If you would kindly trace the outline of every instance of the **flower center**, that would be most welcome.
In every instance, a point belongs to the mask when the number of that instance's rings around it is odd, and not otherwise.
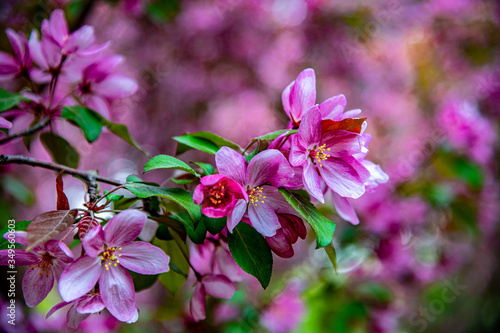
[[[315,150],[311,150],[310,155],[310,156],[315,164],[319,164],[320,167],[322,167],[322,162],[327,159],[332,156],[326,153],[327,152],[331,150],[330,148],[325,148],[327,144],[323,144],[323,145],[319,147]]]
[[[257,206],[260,200],[261,203],[265,203],[266,202],[262,199],[266,199],[266,196],[263,196],[262,193],[262,188],[261,188],[258,186],[251,190],[249,194],[249,198],[251,202],[254,206]]]
[[[118,248],[114,247],[113,247],[105,249],[100,255],[101,257],[101,262],[104,263],[105,269],[108,270],[110,269],[108,268],[113,266],[116,267],[119,262],[118,257],[121,257],[121,254],[118,254],[118,256],[115,255],[116,250],[120,251],[123,249],[120,247]]]
[[[225,186],[220,182],[219,182],[212,187],[208,194],[208,198],[215,206],[215,204],[219,204],[221,203],[226,191]]]
[[[39,275],[45,275],[46,279],[51,272],[52,262],[55,258],[47,252],[46,252],[42,254],[42,258],[40,262],[39,262],[35,265],[31,265],[29,266],[32,271],[35,267],[40,269],[40,271]]]

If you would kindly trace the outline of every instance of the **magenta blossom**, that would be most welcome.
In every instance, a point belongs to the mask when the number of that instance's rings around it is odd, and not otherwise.
[[[271,303],[264,311],[260,319],[261,324],[272,333],[286,333],[295,330],[302,320],[305,312],[304,304],[300,297],[300,289],[298,283],[291,283],[281,292],[277,295]]]
[[[30,252],[16,248],[14,258],[16,266],[28,266],[30,267],[26,272],[22,281],[23,293],[27,307],[34,307],[44,300],[51,290],[55,280],[58,280],[66,266],[73,261],[73,255],[70,249],[64,243],[54,240],[50,240],[45,243],[34,247]],[[15,242],[27,246],[27,233],[23,231],[17,231],[15,234]],[[0,250],[0,265],[8,265],[11,258],[9,256],[9,250]]]
[[[362,130],[361,126],[353,126],[363,120],[355,119],[338,122],[330,120],[322,121],[321,114],[318,107],[313,107],[303,118],[297,134],[293,135],[290,157],[290,163],[294,166],[303,166],[303,182],[307,191],[320,202],[325,203],[321,184],[322,179],[330,189],[343,197],[359,198],[365,191],[364,183],[370,178],[370,173],[353,155],[363,152],[363,138],[360,134]]]
[[[298,128],[303,116],[314,106],[318,106],[322,119],[339,120],[354,117],[362,111],[357,109],[344,112],[347,103],[345,96],[341,94],[330,98],[318,105],[316,103],[316,81],[314,69],[309,68],[304,70],[298,75],[297,79],[288,85],[282,93],[282,102],[285,111],[291,120],[289,128]]]
[[[232,212],[238,200],[248,201],[248,196],[242,186],[233,180],[221,175],[210,175],[202,178],[201,180],[201,184],[196,187],[193,196],[194,203],[202,205],[202,211],[207,217],[217,218],[226,216],[230,216],[229,219],[232,219]]]
[[[5,119],[6,118],[0,117],[0,128],[8,128],[6,129],[12,128],[12,123]]]
[[[14,57],[8,54],[0,51],[0,81],[5,80],[10,80],[24,74],[28,74],[28,70],[31,68],[32,62],[28,46],[28,42],[24,34],[15,32],[11,29],[7,29],[6,33],[12,46],[14,53]]]
[[[244,157],[228,147],[223,147],[216,153],[216,164],[220,174],[234,180],[244,188],[248,194],[248,202],[244,199],[239,199],[236,204],[232,214],[228,219],[228,229],[231,233],[235,226],[240,222],[248,207],[248,215],[251,223],[258,232],[267,237],[274,236],[280,227],[277,212],[286,213],[294,211],[278,191],[277,187],[283,186],[287,184],[289,179],[294,176],[294,171],[286,159],[280,151],[272,149],[258,153],[248,164]]]
[[[146,215],[135,210],[126,210],[113,217],[102,230],[100,225],[90,230],[82,242],[86,254],[67,267],[62,274],[59,283],[59,292],[64,302],[70,302],[84,295],[93,289],[98,281],[100,293],[103,303],[113,316],[122,321],[131,322],[137,320],[137,310],[135,304],[135,293],[132,278],[126,269],[142,274],[158,274],[169,270],[169,257],[160,249],[148,243],[134,241],[140,233],[146,221]]]
[[[294,252],[292,245],[296,243],[299,237],[304,240],[307,235],[307,232],[303,222],[299,217],[288,214],[277,214],[281,228],[277,230],[276,234],[271,237],[266,237],[266,241],[273,251],[274,253],[283,258],[293,258]]]
[[[67,317],[67,324],[69,328],[73,329],[77,329],[80,322],[81,322],[88,318],[91,314],[98,313],[106,308],[101,298],[99,292],[89,292],[83,296],[71,302],[62,302],[56,305],[47,313],[46,318],[48,318],[55,312],[65,306],[72,304],[71,308],[68,310]]]
[[[190,303],[190,314],[194,321],[199,321],[205,319],[206,315],[205,310],[205,296],[208,295],[219,298],[226,299],[231,299],[236,290],[235,284],[224,275],[210,275],[202,278],[196,285]]]

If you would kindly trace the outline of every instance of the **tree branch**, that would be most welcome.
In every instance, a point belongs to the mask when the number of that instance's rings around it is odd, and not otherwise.
[[[95,181],[106,183],[112,185],[119,186],[125,184],[118,180],[97,175],[91,172],[78,170],[61,165],[49,162],[47,162],[24,156],[20,155],[13,156],[5,155],[0,155],[0,165],[13,164],[20,164],[29,165],[35,167],[42,167],[42,168],[54,170],[58,172],[64,171],[66,173],[81,177],[88,182],[89,186],[89,193],[91,197],[96,195],[97,187]]]
[[[41,121],[33,126],[28,128],[23,131],[13,134],[7,137],[0,140],[0,145],[10,141],[16,138],[25,136],[30,135],[42,129],[48,125],[50,123],[51,119],[52,118],[48,117],[46,118],[45,118]]]

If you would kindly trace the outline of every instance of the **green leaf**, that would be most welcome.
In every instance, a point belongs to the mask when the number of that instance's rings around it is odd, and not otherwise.
[[[240,223],[234,228],[233,233],[228,233],[228,243],[230,251],[237,264],[246,272],[256,277],[264,289],[269,285],[270,280],[272,273],[272,268],[273,260],[271,250],[264,237],[260,234],[252,227],[246,223]]]
[[[196,244],[204,244],[206,236],[207,230],[204,223],[199,223],[195,227],[193,222],[186,213],[181,212],[176,215],[172,215],[172,219],[173,218],[179,221],[183,224],[190,239]]]
[[[99,136],[102,130],[102,124],[100,120],[96,116],[95,118],[95,113],[92,112],[87,108],[79,106],[65,106],[61,114],[61,117],[68,120],[79,127],[82,131],[86,140],[90,143],[96,140]]]
[[[196,132],[188,134],[189,136],[204,139],[213,143],[219,148],[226,146],[238,151],[241,151],[241,149],[237,144],[226,139],[213,133],[204,131],[199,131],[201,132]]]
[[[0,230],[0,250],[7,249],[10,242],[2,236],[10,230],[7,225],[5,227]],[[27,226],[32,222],[28,220],[24,220],[26,221],[20,221],[15,223],[15,227],[14,230],[17,231],[26,231]],[[19,248],[22,244],[15,243],[15,248]]]
[[[24,183],[17,179],[9,175],[7,175],[1,179],[0,183],[2,184],[2,188],[8,193],[13,196],[13,197],[24,205],[28,206],[34,203],[35,197],[33,193]]]
[[[158,278],[160,282],[171,295],[175,295],[185,282],[189,271],[189,264],[183,254],[183,253],[190,253],[186,243],[177,244],[175,241],[160,241],[155,239],[153,242],[154,245],[160,247],[170,258],[170,271],[160,274]],[[180,246],[184,247],[181,250]]]
[[[227,218],[226,217],[220,218],[210,218],[204,215],[203,214],[202,219],[202,220],[207,230],[214,236],[222,231],[225,226],[227,222]]]
[[[199,162],[189,162],[198,165],[202,170],[205,176],[206,175],[212,175],[214,172],[214,168],[211,164]]]
[[[200,178],[200,175],[195,171],[186,163],[174,157],[167,155],[159,155],[154,157],[146,163],[143,172],[146,172],[151,170],[160,169],[178,169],[192,174]]]
[[[183,223],[178,220],[166,215],[161,215],[163,216],[152,217],[150,218],[157,222],[161,224],[158,229],[160,233],[159,236],[157,231],[157,237],[161,239],[167,240],[167,237],[169,241],[172,236],[169,231],[169,236],[164,228],[165,227],[170,228],[174,230],[181,237],[184,242],[186,238],[186,229]]]
[[[325,250],[334,268],[335,272],[337,272],[337,257],[335,248],[333,244],[333,243],[330,244],[324,247]]]
[[[110,192],[106,190],[103,192],[103,196],[106,195],[106,200],[109,202],[115,202],[119,200],[125,198],[123,197],[125,196],[114,193],[107,194],[109,193]]]
[[[196,149],[210,154],[215,154],[218,150],[218,146],[213,143],[207,140],[195,137],[184,135],[186,136],[178,136],[171,138],[189,148],[185,148],[180,145],[179,144],[177,148],[176,155],[178,155],[188,150],[192,149]]]
[[[280,187],[279,191],[290,205],[309,223],[316,233],[317,241],[317,248],[327,246],[332,242],[335,229],[335,223],[329,220],[321,214],[313,204],[297,193],[293,193],[286,189]]]
[[[289,136],[293,134],[298,133],[298,130],[278,130],[258,137],[252,138],[252,142],[258,141],[259,140],[263,140],[272,141],[274,140],[283,133],[287,131],[288,131],[287,135],[285,136]]]
[[[128,272],[129,272],[132,278],[134,284],[135,292],[138,292],[149,288],[155,283],[158,278],[159,274],[153,275],[143,275],[129,270]]]
[[[149,154],[143,150],[139,144],[131,137],[126,126],[125,125],[111,122],[95,111],[90,109],[86,109],[90,112],[98,119],[99,119],[102,125],[109,129],[109,131],[122,139],[142,152],[147,156],[149,156]]]
[[[201,207],[193,202],[192,194],[182,189],[176,188],[167,188],[159,187],[138,183],[133,183],[131,184],[126,184],[125,187],[127,189],[131,192],[138,197],[142,198],[146,198],[150,197],[155,196],[168,199],[173,201],[185,209],[188,213],[193,221],[196,223],[201,219]]]
[[[170,178],[171,181],[177,184],[182,185],[191,183],[195,180],[191,179],[182,179]]]
[[[259,143],[256,148],[253,152],[245,156],[244,157],[247,162],[247,163],[251,163],[249,162],[259,153],[260,145],[260,140]]]
[[[484,181],[484,175],[481,166],[462,156],[458,156],[448,152],[440,152],[437,156],[434,162],[437,170],[445,176],[458,179],[466,183],[471,189],[478,190],[482,188]]]
[[[0,88],[0,112],[2,112],[10,109],[16,105],[23,101],[29,101],[29,99],[19,94],[11,93],[5,90]]]
[[[50,132],[45,132],[40,134],[40,139],[43,145],[51,155],[53,160],[57,163],[73,168],[77,168],[79,163],[79,155],[77,151],[63,138]]]

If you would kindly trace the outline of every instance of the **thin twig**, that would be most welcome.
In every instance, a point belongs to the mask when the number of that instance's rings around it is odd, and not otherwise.
[[[112,185],[119,186],[123,185],[124,183],[118,180],[97,175],[91,172],[83,171],[78,170],[54,163],[44,161],[20,155],[11,156],[9,155],[0,155],[0,165],[13,164],[20,164],[29,165],[35,167],[42,167],[42,168],[54,170],[58,172],[64,171],[66,173],[78,176],[82,178],[87,182],[91,183],[96,181]]]
[[[20,132],[11,135],[7,137],[0,140],[0,145],[10,141],[16,138],[30,135],[44,128],[50,123],[51,119],[50,117],[46,117],[41,121],[33,126],[26,129]]]

